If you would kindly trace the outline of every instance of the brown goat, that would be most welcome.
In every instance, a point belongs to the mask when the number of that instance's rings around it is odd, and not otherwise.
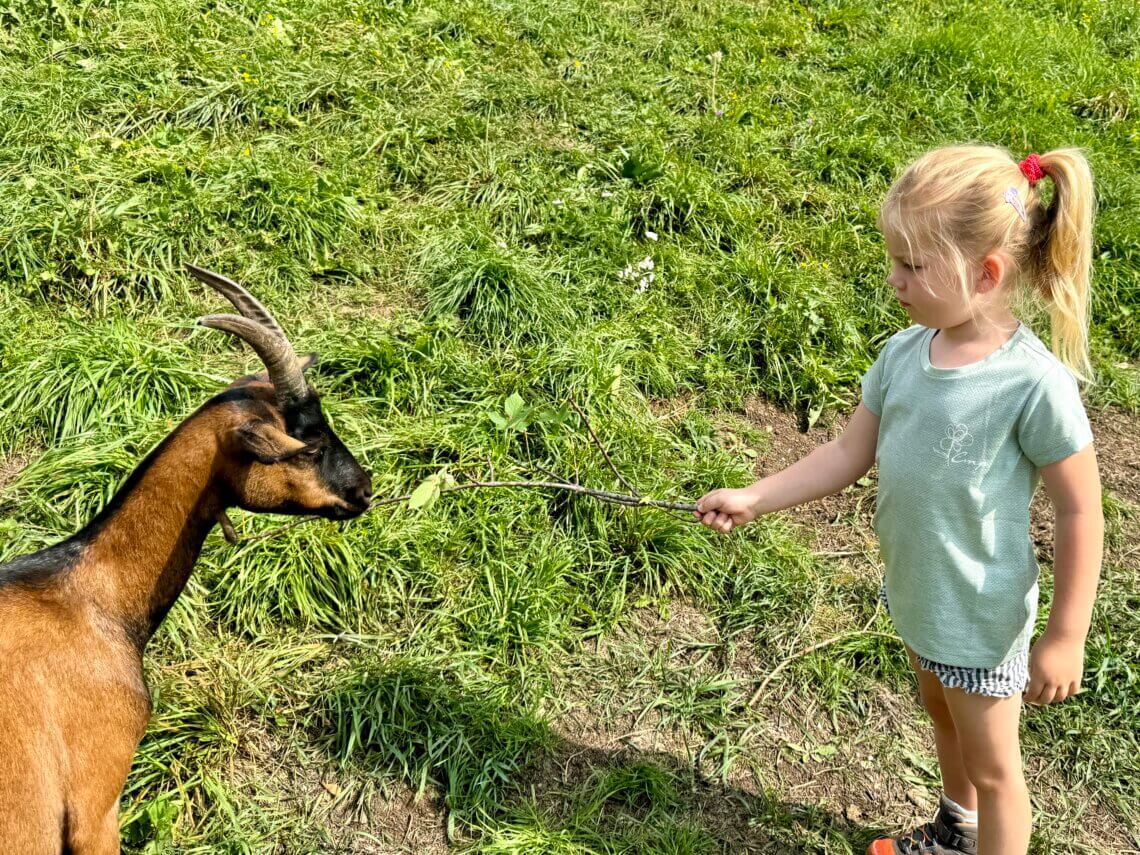
[[[273,317],[240,285],[189,264],[189,270],[229,299],[242,315],[208,315],[198,323],[237,334],[256,350],[268,371],[237,380],[198,409],[150,452],[104,509],[83,530],[55,545],[0,566],[0,855],[105,855],[119,852],[118,802],[136,747],[144,735],[150,712],[150,698],[142,673],[142,651],[184,587],[209,531],[220,521],[229,530],[226,508],[348,519],[365,511],[371,501],[371,479],[328,425],[303,372],[312,361],[301,362]]]

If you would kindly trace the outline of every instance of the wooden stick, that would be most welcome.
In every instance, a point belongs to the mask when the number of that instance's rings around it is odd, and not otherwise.
[[[522,488],[559,489],[590,496],[599,500],[629,507],[652,507],[669,511],[694,511],[697,506],[693,503],[671,502],[592,489],[576,484],[552,481],[473,481],[469,483],[440,488],[440,494],[473,489]],[[268,539],[297,526],[321,518],[317,516],[307,516],[241,542],[247,545]],[[370,510],[407,501],[411,498],[411,493],[372,501]],[[693,522],[698,520],[687,515],[683,518]]]

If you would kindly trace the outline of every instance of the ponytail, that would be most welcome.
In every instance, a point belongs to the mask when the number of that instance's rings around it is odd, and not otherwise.
[[[1026,273],[1033,288],[1049,305],[1052,336],[1052,351],[1081,381],[1092,382],[1093,372],[1089,355],[1088,318],[1094,201],[1091,172],[1084,156],[1076,149],[1061,149],[1039,156],[1040,169],[1054,182],[1052,198],[1047,208],[1038,205],[1031,225],[1030,248]]]

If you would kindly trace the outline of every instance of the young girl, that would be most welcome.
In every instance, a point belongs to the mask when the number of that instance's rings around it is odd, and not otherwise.
[[[1090,430],[1074,375],[1085,381],[1092,375],[1086,346],[1093,196],[1088,164],[1076,150],[1059,150],[1017,163],[1005,150],[981,145],[936,149],[913,163],[890,189],[878,220],[890,258],[889,285],[915,325],[892,336],[862,380],[862,401],[842,435],[788,468],[744,489],[715,489],[698,500],[696,516],[705,524],[723,533],[763,515],[840,491],[879,463],[875,524],[886,571],[881,597],[907,649],[934,732],[944,789],[936,819],[900,836],[871,843],[868,855],[1025,855],[1031,831],[1030,802],[1022,770],[1018,731],[1021,702],[1056,703],[1080,691],[1084,650],[1101,563],[1103,524],[1099,479]],[[1029,505],[1039,476],[1055,508],[1054,599],[1047,627],[1029,652],[1038,598],[1038,569],[1029,533]],[[1016,283],[1025,283],[1050,306],[1053,353],[1011,313],[1009,296]],[[1052,199],[1045,206],[1037,189],[1046,177],[1052,182]]]

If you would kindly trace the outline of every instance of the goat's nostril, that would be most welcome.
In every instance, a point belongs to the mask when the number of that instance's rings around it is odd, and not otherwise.
[[[369,476],[357,489],[357,495],[362,503],[367,503],[371,501],[373,494],[371,479]]]

